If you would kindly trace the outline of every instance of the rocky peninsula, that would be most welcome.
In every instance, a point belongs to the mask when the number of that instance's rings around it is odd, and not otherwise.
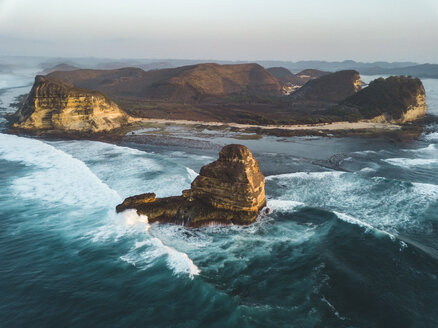
[[[147,215],[149,222],[160,222],[180,224],[190,227],[196,227],[215,224],[234,224],[245,225],[254,222],[258,216],[260,211],[266,204],[265,189],[265,179],[259,168],[258,162],[247,147],[235,144],[231,144],[222,148],[219,155],[219,159],[201,168],[200,173],[191,185],[191,189],[182,191],[182,195],[163,198],[156,198],[154,193],[148,193],[126,198],[123,203],[116,207],[116,212],[121,212],[127,209],[136,209],[139,215]]]

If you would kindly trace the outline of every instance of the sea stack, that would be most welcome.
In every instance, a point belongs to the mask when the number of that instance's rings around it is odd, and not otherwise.
[[[200,175],[191,183],[191,189],[183,191],[181,196],[175,196],[164,198],[156,198],[153,192],[127,198],[124,202],[116,207],[116,211],[120,212],[127,209],[136,209],[139,215],[147,215],[149,222],[161,222],[181,224],[190,227],[196,227],[215,224],[236,224],[245,225],[254,222],[258,216],[261,209],[266,205],[265,190],[265,179],[259,168],[258,162],[253,156],[248,148],[242,145],[233,144],[225,146],[220,152],[219,159],[201,168]]]
[[[111,100],[100,92],[84,89],[76,88],[69,84],[44,76],[39,75],[35,77],[35,82],[30,92],[21,108],[12,116],[12,129],[17,129],[29,131],[37,133],[55,133],[59,134],[70,133],[92,134],[111,130],[133,122],[135,119],[131,117],[123,111]]]

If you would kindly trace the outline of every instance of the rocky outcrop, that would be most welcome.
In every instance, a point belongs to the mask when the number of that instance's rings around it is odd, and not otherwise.
[[[155,194],[149,193],[127,198],[123,203],[117,206],[116,211],[120,212],[127,209],[136,209],[139,215],[147,215],[149,222],[164,222],[181,224],[192,227],[214,224],[248,224],[255,221],[261,209],[266,205],[265,190],[265,179],[260,171],[258,163],[246,146],[232,144],[225,146],[220,152],[218,160],[201,168],[200,175],[191,183],[191,189],[183,191],[182,195],[164,198],[155,198]]]
[[[327,102],[339,102],[350,96],[351,96],[361,89],[362,84],[361,82],[360,75],[357,71],[351,70],[346,70],[324,75],[308,82],[301,88],[289,96],[291,101],[303,100]]]
[[[36,76],[33,87],[20,109],[11,118],[12,124],[12,128],[37,131],[42,132],[65,131],[69,132],[96,133],[110,130],[120,127],[135,120],[121,110],[114,102],[99,92],[72,87],[71,85],[43,76]]]
[[[427,110],[425,89],[421,81],[417,78],[401,76],[392,76],[385,79],[381,78],[372,81],[368,86],[349,98],[342,102],[341,107],[343,112],[356,112],[363,121],[369,122],[388,123],[399,124],[420,119],[425,116]]]

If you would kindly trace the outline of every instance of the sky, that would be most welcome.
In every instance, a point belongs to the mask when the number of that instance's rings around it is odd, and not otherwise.
[[[0,55],[10,55],[82,57],[173,59],[264,60],[325,60],[329,61],[351,59],[361,61],[408,61],[438,63],[438,0],[224,0],[0,0]]]

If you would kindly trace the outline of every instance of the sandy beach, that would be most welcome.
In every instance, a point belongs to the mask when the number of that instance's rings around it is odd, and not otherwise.
[[[272,130],[277,129],[294,131],[305,130],[316,131],[323,130],[327,131],[348,130],[363,130],[370,129],[393,130],[397,130],[402,129],[400,125],[385,123],[355,122],[338,122],[322,124],[313,124],[291,125],[261,125],[243,124],[235,123],[213,122],[183,120],[158,119],[142,119],[141,121],[145,123],[159,123],[164,124],[187,125],[221,126],[224,126],[242,129],[257,128],[268,130]]]

